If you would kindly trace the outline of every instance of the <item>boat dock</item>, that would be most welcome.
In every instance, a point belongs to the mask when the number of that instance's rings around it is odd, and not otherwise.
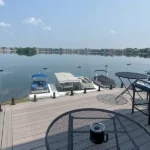
[[[45,143],[45,134],[48,127],[52,120],[61,114],[67,111],[75,109],[84,108],[97,108],[106,109],[119,112],[128,116],[137,121],[143,125],[150,131],[150,126],[147,125],[148,121],[148,117],[137,111],[133,114],[131,112],[131,97],[127,94],[122,95],[126,98],[127,102],[119,105],[112,103],[106,103],[101,100],[101,96],[111,94],[115,96],[119,95],[123,89],[118,88],[111,90],[108,89],[99,92],[97,91],[93,92],[84,94],[76,94],[73,96],[67,96],[59,97],[55,99],[50,98],[38,100],[36,103],[31,101],[10,106],[10,105],[6,106],[2,106],[3,111],[0,114],[0,149],[5,150],[46,150]],[[146,111],[148,109],[141,105],[141,109]],[[146,143],[142,143],[143,145]],[[107,95],[106,98],[107,101]]]

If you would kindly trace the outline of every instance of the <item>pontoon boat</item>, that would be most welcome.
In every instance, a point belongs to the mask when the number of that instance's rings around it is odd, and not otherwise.
[[[33,94],[44,93],[48,93],[49,91],[48,85],[47,82],[47,75],[43,74],[39,74],[41,73],[32,75],[31,81],[32,79],[31,88],[31,93]]]
[[[108,67],[106,64],[105,68],[106,66],[106,70],[97,70],[95,71],[96,75],[94,77],[93,82],[97,85],[103,88],[110,88],[111,85],[113,89],[114,87],[115,89],[116,84],[114,80],[108,77],[107,67]],[[106,77],[105,75],[97,75],[97,72],[105,72],[106,73]]]

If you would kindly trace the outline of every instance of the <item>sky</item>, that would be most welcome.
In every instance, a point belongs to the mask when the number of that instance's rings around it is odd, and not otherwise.
[[[63,48],[125,48],[129,47],[136,48],[141,48],[150,47],[150,0],[0,0],[0,47],[4,46],[7,47],[24,47]]]

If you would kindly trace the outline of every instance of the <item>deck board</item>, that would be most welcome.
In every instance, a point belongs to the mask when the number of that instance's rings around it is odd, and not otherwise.
[[[3,127],[4,116],[4,112],[2,112],[4,111],[0,112],[0,150],[2,146],[2,144],[1,146],[2,141]]]
[[[2,141],[2,150],[12,150],[12,145],[13,147],[12,140],[13,140],[12,137],[13,139],[12,134],[12,123],[11,108],[9,107],[5,109],[4,122],[3,132]]]

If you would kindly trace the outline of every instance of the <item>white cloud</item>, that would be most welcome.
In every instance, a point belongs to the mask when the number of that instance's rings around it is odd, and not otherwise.
[[[48,27],[44,27],[43,30],[51,31],[51,29],[52,31],[51,26],[46,26]]]
[[[0,23],[0,27],[10,27],[11,25],[7,23],[1,22]]]
[[[0,6],[4,6],[5,5],[4,0],[0,0]]]
[[[115,30],[111,30],[107,33],[111,34],[115,34],[117,32]]]
[[[23,19],[23,23],[36,25],[43,22],[42,21],[42,20],[38,18],[39,19],[37,19],[33,17],[29,18],[28,18],[24,20]]]

